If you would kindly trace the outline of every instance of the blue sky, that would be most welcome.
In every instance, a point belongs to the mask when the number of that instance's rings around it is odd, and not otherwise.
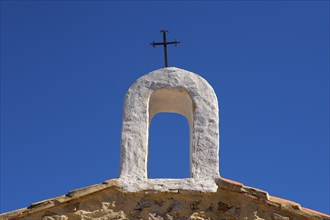
[[[169,28],[168,40],[181,40],[181,45],[168,47],[169,65],[185,69],[199,74],[211,84],[218,96],[220,113],[220,176],[267,191],[271,195],[295,201],[305,207],[329,214],[329,21],[329,1],[204,1],[156,2],[140,1],[1,1],[1,213],[27,206],[33,202],[65,194],[70,190],[98,183],[108,179],[117,178],[119,173],[119,156],[122,109],[125,92],[137,78],[163,66],[163,48],[153,48],[148,43],[161,40],[160,29]],[[186,119],[179,115],[162,113],[156,116],[151,123],[148,170],[150,178],[178,178],[189,177],[189,146],[188,125]]]

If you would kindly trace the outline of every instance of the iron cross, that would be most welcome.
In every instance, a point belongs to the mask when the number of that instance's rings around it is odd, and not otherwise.
[[[152,45],[154,47],[159,45],[163,45],[164,47],[164,53],[165,63],[165,67],[168,67],[167,49],[167,45],[174,44],[176,47],[178,43],[179,43],[181,42],[174,40],[176,41],[168,42],[166,40],[166,33],[169,31],[164,29],[159,32],[163,33],[163,42],[154,42],[154,41],[149,45]]]

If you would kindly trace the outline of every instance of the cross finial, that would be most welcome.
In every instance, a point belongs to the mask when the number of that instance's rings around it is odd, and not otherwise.
[[[163,45],[164,47],[164,55],[165,63],[165,67],[168,67],[167,49],[167,45],[172,44],[176,45],[175,46],[179,43],[181,42],[174,40],[176,41],[168,42],[166,40],[166,32],[167,34],[168,30],[164,29],[159,32],[163,33],[163,42],[157,42],[153,41],[150,45],[152,45],[154,47],[159,45]]]

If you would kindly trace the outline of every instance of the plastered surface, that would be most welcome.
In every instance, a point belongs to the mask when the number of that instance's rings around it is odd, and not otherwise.
[[[156,70],[137,79],[126,93],[124,105],[121,144],[120,184],[123,189],[129,192],[138,192],[143,190],[150,189],[166,192],[177,189],[180,189],[205,192],[215,192],[217,189],[214,179],[219,178],[219,130],[218,101],[213,89],[205,79],[194,73],[173,67]],[[184,115],[189,122],[190,132],[190,178],[184,179],[148,179],[147,169],[149,125],[153,116],[160,112],[173,112]]]

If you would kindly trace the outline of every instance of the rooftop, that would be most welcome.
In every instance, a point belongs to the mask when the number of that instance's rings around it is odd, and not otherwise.
[[[218,188],[217,193],[199,193],[195,191],[179,190],[174,190],[170,192],[159,192],[156,190],[149,189],[138,193],[130,193],[124,192],[118,184],[119,179],[114,179],[108,180],[102,183],[70,191],[65,195],[60,196],[42,201],[34,203],[27,207],[6,213],[0,215],[0,220],[27,219],[34,219],[30,216],[37,216],[46,213],[50,210],[53,210],[59,207],[68,206],[71,204],[76,204],[77,201],[84,199],[89,199],[98,194],[103,193],[117,192],[123,197],[132,195],[137,196],[146,197],[155,195],[160,196],[183,196],[188,200],[187,196],[200,197],[219,196],[226,197],[226,193],[229,193],[235,197],[240,198],[240,200],[247,200],[251,202],[255,202],[259,204],[259,206],[264,206],[271,210],[275,210],[283,215],[290,216],[294,216],[297,218],[281,218],[284,219],[311,219],[316,219],[329,220],[330,216],[307,208],[302,207],[297,203],[277,197],[271,196],[266,192],[255,188],[249,187],[237,182],[223,178],[219,178],[217,182]]]

